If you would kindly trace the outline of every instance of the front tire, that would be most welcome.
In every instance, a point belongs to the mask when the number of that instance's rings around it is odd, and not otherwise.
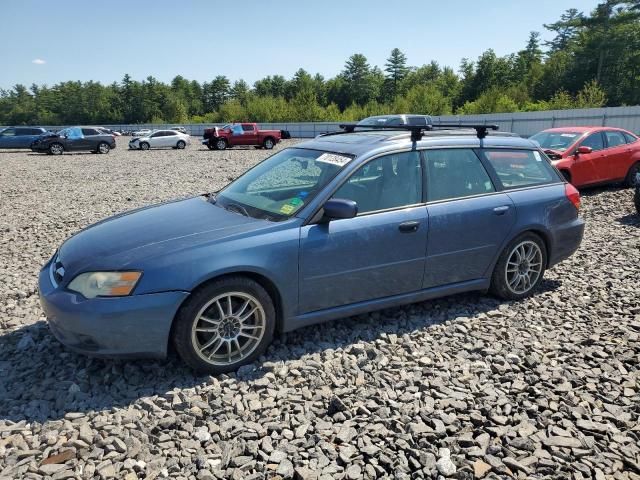
[[[176,147],[178,149],[184,149],[186,146],[186,142],[181,140],[177,142]]]
[[[500,298],[510,300],[517,300],[525,298],[531,295],[539,285],[542,280],[547,264],[547,250],[544,242],[537,234],[527,231],[510,242],[501,254],[495,266],[491,281],[490,292]]]
[[[62,144],[58,143],[54,143],[50,145],[48,150],[51,155],[62,155],[64,151],[64,148]]]
[[[276,317],[273,301],[263,287],[253,280],[238,275],[213,281],[196,291],[185,303],[177,314],[173,331],[173,340],[178,353],[185,363],[197,371],[215,374],[230,372],[257,359],[267,348],[273,338]]]
[[[107,154],[109,153],[111,148],[110,147],[107,143],[103,142],[101,142],[98,146],[97,151],[98,153],[103,154]]]
[[[640,162],[636,162],[635,164],[631,166],[625,178],[625,186],[630,188],[635,186],[636,182],[636,177],[639,172],[640,174]]]
[[[226,149],[228,145],[226,140],[222,138],[220,138],[215,140],[215,148],[218,150],[224,150]]]
[[[140,149],[143,150],[149,150],[150,146],[149,143],[145,142],[141,142],[143,143],[140,143]]]

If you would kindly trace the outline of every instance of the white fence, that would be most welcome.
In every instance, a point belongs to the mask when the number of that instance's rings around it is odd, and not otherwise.
[[[532,112],[502,113],[477,115],[457,116],[451,115],[434,117],[434,123],[475,123],[498,124],[501,130],[514,132],[522,136],[527,137],[547,128],[570,126],[610,126],[623,128],[636,133],[640,133],[640,105],[630,107],[616,107],[589,109],[561,110]],[[258,125],[263,129],[288,130],[293,138],[312,138],[320,134],[338,130],[341,122],[288,122],[286,123],[262,123]],[[177,124],[145,124],[125,125],[115,124],[102,126],[119,130],[139,130],[144,128],[157,129],[171,128]],[[192,136],[202,136],[205,128],[215,127],[223,124],[182,124]],[[53,130],[59,130],[63,126],[48,126]]]

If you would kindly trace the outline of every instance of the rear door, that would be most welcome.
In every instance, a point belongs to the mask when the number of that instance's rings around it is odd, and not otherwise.
[[[243,145],[255,145],[259,144],[258,131],[255,125],[251,124],[242,124],[243,132],[243,138],[242,136]]]
[[[78,143],[78,149],[85,150],[96,150],[100,139],[98,137],[101,133],[97,129],[91,128],[82,128],[83,139]]]
[[[426,207],[422,202],[422,181],[420,155],[414,151],[379,157],[362,166],[334,193],[333,198],[351,199],[358,204],[358,214],[355,218],[336,220],[326,223],[301,227],[300,252],[300,313],[304,313],[416,291],[421,288],[424,268],[428,221]]]
[[[465,148],[425,150],[425,170],[429,223],[429,231],[423,288],[427,288],[483,278],[515,223],[516,213],[513,203],[507,194],[498,191],[485,167],[474,150]]]
[[[604,177],[604,173],[601,171],[605,155],[604,150],[605,145],[603,133],[599,131],[591,134],[584,138],[578,145],[592,148],[592,153],[575,155],[573,163],[571,167],[571,176],[572,184],[579,186],[592,184],[600,182]]]
[[[622,131],[616,130],[605,130],[604,134],[606,145],[605,154],[600,169],[603,173],[602,180],[607,181],[618,180],[624,178],[627,174],[632,162],[632,152]]]
[[[18,127],[15,129],[14,146],[16,148],[28,148],[33,140],[33,137],[31,133],[33,129],[26,127]]]

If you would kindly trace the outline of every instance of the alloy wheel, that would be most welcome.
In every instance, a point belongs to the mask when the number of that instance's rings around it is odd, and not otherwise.
[[[542,252],[539,246],[536,242],[529,240],[525,240],[514,247],[509,256],[505,268],[506,270],[505,275],[507,287],[512,293],[520,295],[529,292],[537,282],[542,272]]]
[[[221,139],[217,141],[216,144],[217,149],[222,150],[226,149],[226,141],[222,139]]]
[[[50,152],[55,155],[59,155],[63,153],[63,147],[59,144],[52,144],[50,148]]]
[[[195,352],[207,363],[220,366],[229,365],[239,362],[251,355],[259,345],[265,333],[266,323],[266,316],[264,308],[256,298],[246,292],[229,292],[215,297],[204,305],[198,313],[192,326],[191,339]]]
[[[101,154],[105,154],[109,152],[110,148],[106,143],[101,143],[98,148],[98,149]]]

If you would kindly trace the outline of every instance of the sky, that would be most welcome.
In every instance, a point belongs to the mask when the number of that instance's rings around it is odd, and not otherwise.
[[[0,21],[0,88],[9,88],[16,84],[52,84],[68,80],[111,82],[121,80],[125,73],[140,81],[150,75],[166,83],[178,74],[190,80],[208,81],[218,75],[225,75],[233,81],[242,78],[251,83],[268,75],[281,74],[289,78],[300,68],[330,78],[341,72],[347,58],[354,53],[363,53],[372,65],[383,67],[390,51],[397,47],[406,54],[410,65],[420,66],[433,60],[457,70],[462,58],[476,59],[486,49],[493,48],[499,56],[515,52],[525,47],[530,31],[539,31],[545,40],[554,36],[543,28],[544,23],[554,23],[568,7],[590,12],[597,4],[598,0],[449,0],[442,2],[430,0],[250,0],[239,1],[225,0],[113,0],[98,2],[71,0],[18,0],[3,3]]]

